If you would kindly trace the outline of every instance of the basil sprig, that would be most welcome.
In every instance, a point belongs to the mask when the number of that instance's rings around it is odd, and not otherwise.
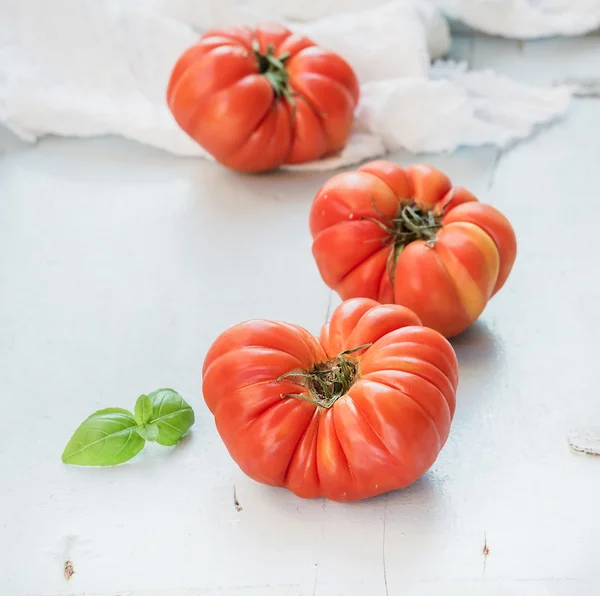
[[[146,441],[156,442],[162,445],[169,446],[176,445],[194,423],[195,417],[191,406],[173,389],[160,389],[147,395],[141,395],[136,402],[133,414],[127,410],[119,408],[108,408],[97,411],[86,419],[77,429],[67,444],[62,455],[62,461],[67,464],[83,466],[111,466],[123,463],[131,459],[143,449]]]

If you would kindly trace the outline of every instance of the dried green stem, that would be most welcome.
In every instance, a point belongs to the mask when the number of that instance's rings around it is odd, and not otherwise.
[[[342,352],[328,361],[315,364],[309,371],[291,371],[282,375],[275,380],[279,382],[289,378],[299,380],[309,391],[309,395],[299,393],[295,394],[281,394],[282,398],[293,397],[303,399],[323,408],[328,409],[340,398],[345,395],[356,380],[358,375],[358,362],[355,358],[347,357],[358,351],[368,348],[372,344],[367,344]]]
[[[378,218],[364,217],[363,219],[372,221],[388,234],[383,240],[384,245],[394,245],[390,252],[387,263],[387,268],[390,279],[390,283],[393,289],[396,265],[399,255],[408,244],[416,240],[424,240],[427,247],[433,247],[436,241],[436,233],[442,226],[442,218],[444,214],[445,207],[438,216],[431,210],[424,209],[414,200],[401,202],[396,213],[393,218],[387,217],[379,210],[371,198],[373,208]]]

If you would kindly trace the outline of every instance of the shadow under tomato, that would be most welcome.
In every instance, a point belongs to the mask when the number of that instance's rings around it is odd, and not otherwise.
[[[461,364],[476,356],[479,361],[484,360],[490,357],[494,357],[501,347],[498,339],[488,325],[479,319],[464,331],[451,339],[450,342],[455,350]]]
[[[344,510],[352,510],[359,515],[368,511],[382,511],[386,504],[388,508],[405,507],[412,503],[416,503],[420,507],[437,507],[443,492],[443,482],[432,469],[408,487],[361,500],[350,502],[339,502],[320,497],[313,499],[304,499],[295,495],[285,488],[268,486],[248,480],[254,494],[259,497],[262,504],[268,503],[267,508],[274,510],[300,511],[305,514],[310,512],[315,513],[330,514],[339,513]]]
[[[245,174],[231,170],[212,162],[204,162],[200,164],[190,165],[182,174],[186,177],[191,193],[196,194],[201,201],[208,197],[215,203],[215,209],[223,210],[233,217],[242,217],[246,214],[252,214],[252,209],[268,209],[276,212],[282,209],[302,210],[307,213],[318,190],[332,174],[331,172],[299,172],[278,170],[267,173],[253,174]]]
[[[478,321],[456,337],[451,339],[451,343],[456,352],[459,365],[459,385],[457,399],[461,408],[467,405],[479,403],[487,387],[498,382],[506,367],[506,349],[502,340],[487,324]]]
[[[477,363],[478,367],[496,359],[502,353],[503,349],[500,341],[487,324],[481,321],[477,321],[460,334],[451,339],[450,342],[456,351],[460,366],[468,366],[473,363]]]

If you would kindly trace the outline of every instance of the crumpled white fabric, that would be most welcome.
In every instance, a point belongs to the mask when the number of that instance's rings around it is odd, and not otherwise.
[[[520,39],[528,39],[553,36],[574,36],[587,33],[600,28],[600,0],[434,0],[436,4],[450,16],[476,29],[489,34]]]
[[[587,33],[600,27],[600,2],[596,0],[428,0],[450,17],[485,33],[520,39],[535,38],[560,35],[572,36]],[[210,2],[196,2],[192,4],[187,0],[156,0],[172,7],[173,13],[181,16],[202,15],[202,21],[212,17],[231,19],[232,14],[251,17],[259,12],[262,16],[277,15],[296,21],[310,21],[345,12],[357,12],[367,5],[372,8],[385,4],[388,0],[331,0],[300,0],[284,2],[280,0],[224,0],[223,7],[210,6]],[[196,25],[202,22],[196,18]]]
[[[469,72],[465,65],[439,61],[431,67],[431,60],[445,55],[450,45],[448,26],[435,5],[425,0],[371,1],[369,10],[351,11],[364,2],[357,0],[251,0],[18,0],[0,0],[0,121],[25,140],[33,141],[45,135],[86,136],[117,134],[176,154],[208,157],[204,151],[179,130],[165,104],[165,90],[171,68],[181,52],[198,38],[198,32],[216,26],[248,23],[277,18],[345,57],[355,68],[361,83],[361,100],[357,110],[355,129],[346,148],[339,155],[294,168],[329,169],[356,163],[402,147],[415,152],[450,151],[462,145],[492,144],[501,147],[530,135],[537,124],[548,122],[565,112],[571,96],[567,88],[540,89],[514,82],[493,72]],[[503,0],[472,0],[469,5],[504,4]],[[467,1],[455,3],[457,11]],[[516,7],[526,0],[512,0]],[[322,18],[309,20],[316,13]],[[275,4],[281,12],[273,13]]]

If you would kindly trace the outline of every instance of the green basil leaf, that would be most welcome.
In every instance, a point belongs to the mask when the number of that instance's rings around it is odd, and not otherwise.
[[[134,410],[134,417],[137,424],[142,425],[147,424],[151,420],[152,416],[152,403],[149,397],[146,394],[139,396],[136,402]]]
[[[139,453],[144,446],[145,441],[136,431],[137,424],[133,416],[129,411],[119,408],[108,408],[96,412],[87,418],[77,429],[66,446],[62,456],[62,461],[69,464],[84,466],[109,466],[124,463]]]
[[[195,420],[194,412],[189,404],[174,390],[165,388],[157,390],[148,395],[152,403],[153,410],[151,423],[157,425],[159,430],[156,442],[162,445],[169,446],[176,445],[193,424]]]
[[[139,425],[136,429],[139,435],[145,440],[153,442],[157,440],[159,433],[159,429],[156,423],[147,424]]]

